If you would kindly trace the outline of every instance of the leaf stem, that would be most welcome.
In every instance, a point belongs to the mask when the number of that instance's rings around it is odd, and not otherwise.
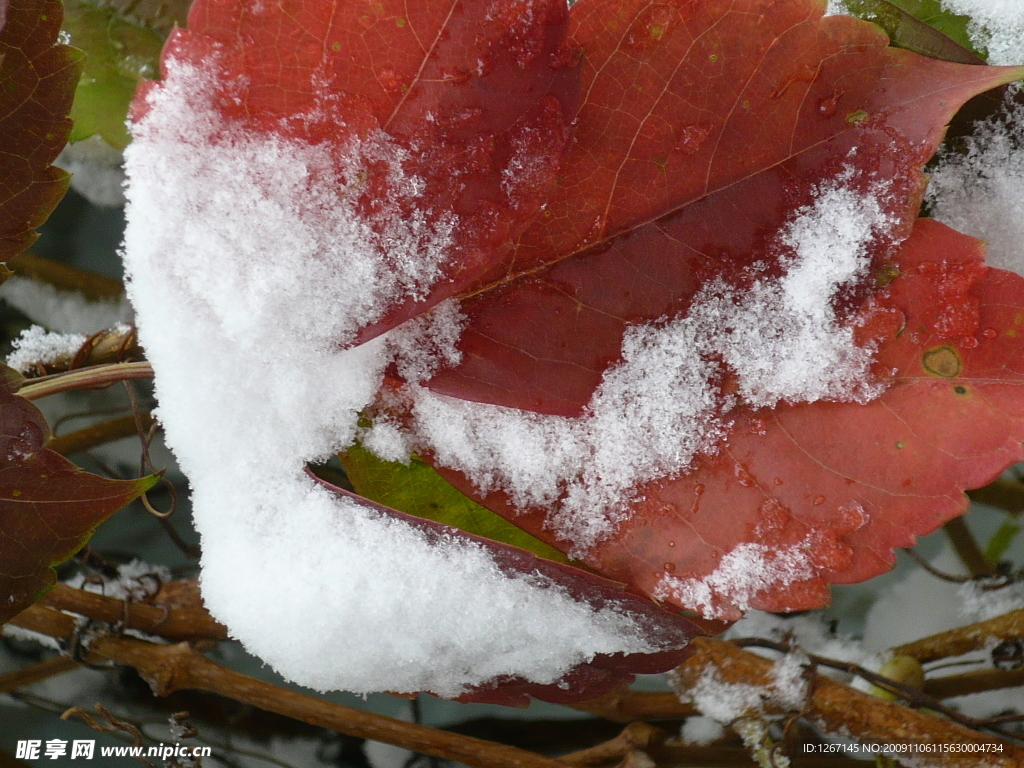
[[[152,378],[154,374],[149,362],[142,362],[119,363],[95,366],[28,380],[19,390],[17,394],[28,399],[33,400],[71,390],[100,388],[124,380]]]

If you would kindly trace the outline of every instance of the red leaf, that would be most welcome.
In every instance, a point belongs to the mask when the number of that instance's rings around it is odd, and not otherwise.
[[[1024,455],[1024,355],[1024,278],[983,266],[983,244],[936,222],[921,219],[897,256],[898,278],[865,305],[865,331],[880,340],[876,369],[889,386],[881,396],[866,404],[819,401],[759,410],[739,409],[727,440],[717,455],[699,459],[687,474],[643,487],[630,519],[589,553],[585,564],[659,599],[718,618],[736,619],[749,607],[778,612],[815,608],[829,602],[828,584],[860,582],[893,566],[893,548],[909,546],[967,508],[963,489],[980,488]],[[539,538],[552,541],[541,509],[520,515],[497,493],[481,501]],[[469,496],[480,498],[463,476],[440,470]]]
[[[4,368],[5,380],[0,388],[0,624],[30,605],[55,583],[56,576],[52,566],[65,561],[86,543],[97,525],[152,486],[158,479],[154,476],[132,481],[109,480],[82,470],[59,454],[43,448],[50,437],[50,430],[42,414],[30,401],[15,394],[20,378],[10,369]]]
[[[558,703],[563,703],[595,697],[630,684],[637,673],[658,673],[674,668],[691,653],[686,647],[690,639],[705,632],[701,622],[695,623],[679,615],[667,613],[649,601],[626,591],[622,585],[577,568],[538,557],[522,549],[463,532],[452,527],[406,514],[357,496],[312,475],[322,485],[341,496],[348,496],[390,517],[403,520],[426,533],[432,541],[470,540],[486,548],[499,571],[511,578],[525,574],[538,576],[596,610],[612,607],[631,616],[645,627],[645,636],[651,644],[664,647],[665,651],[649,654],[616,655],[600,654],[589,662],[575,667],[556,683],[541,685],[516,677],[500,678],[459,697],[458,701],[526,706],[530,697]]]
[[[341,147],[348,139],[381,129],[409,153],[402,169],[424,181],[425,188],[414,204],[431,225],[451,214],[458,216],[444,276],[422,300],[410,298],[360,333],[356,341],[363,342],[473,284],[479,275],[507,255],[513,241],[538,212],[554,186],[555,173],[569,137],[567,122],[574,108],[577,72],[572,66],[573,52],[562,45],[568,14],[562,0],[496,3],[386,0],[372,4],[341,1],[291,4],[220,3],[200,0],[190,10],[188,31],[178,30],[170,37],[162,59],[193,64],[214,73],[223,86],[216,103],[223,117],[252,130]],[[381,166],[362,184],[361,209],[370,213],[388,193],[388,168]],[[145,94],[160,84],[150,83],[136,95],[133,117],[137,122],[146,111]]]
[[[69,114],[81,69],[81,53],[68,46],[55,44],[63,15],[62,4],[56,0],[0,0],[0,112],[0,140],[4,148],[0,158],[0,261],[7,261],[30,245],[37,236],[33,230],[43,222],[66,192],[69,176],[63,171],[50,165],[66,144],[71,128]]]
[[[905,228],[917,213],[924,179],[918,170],[933,153],[952,114],[972,95],[1021,76],[1020,68],[983,68],[939,62],[889,47],[879,28],[843,15],[818,20],[823,7],[815,0],[768,4],[763,0],[653,4],[644,0],[599,0],[574,6],[571,39],[586,51],[582,78],[586,99],[577,116],[574,144],[560,171],[561,184],[541,219],[524,234],[514,255],[514,266],[462,303],[470,323],[461,337],[462,364],[439,373],[427,386],[442,394],[552,414],[576,415],[588,401],[607,367],[618,359],[625,327],[680,313],[705,279],[766,259],[765,240],[809,200],[809,189],[850,163],[896,184],[889,210]]]

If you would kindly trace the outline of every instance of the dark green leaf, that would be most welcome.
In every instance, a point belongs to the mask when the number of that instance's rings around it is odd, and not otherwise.
[[[942,11],[936,0],[846,0],[846,8],[850,14],[876,24],[884,29],[893,45],[933,58],[964,64],[984,64],[985,60],[972,49],[966,31],[969,19]]]

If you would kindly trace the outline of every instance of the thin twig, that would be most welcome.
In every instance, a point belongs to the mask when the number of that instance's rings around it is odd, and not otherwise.
[[[904,548],[902,551],[913,560],[918,565],[933,576],[943,581],[962,584],[971,582],[976,580],[974,576],[964,576],[946,573],[934,567],[924,558],[912,549]]]
[[[982,692],[1024,686],[1024,668],[1013,670],[987,669],[955,675],[926,679],[922,690],[926,694],[938,699],[948,698]]]
[[[148,362],[133,362],[131,363],[118,363],[79,369],[65,373],[55,374],[26,381],[17,394],[30,400],[72,390],[101,388],[117,382],[132,379],[153,378],[153,370]]]
[[[576,702],[569,705],[574,708],[615,722],[628,723],[639,720],[683,719],[700,713],[692,705],[682,703],[674,692],[653,692],[624,689],[581,702]]]
[[[1003,752],[988,752],[983,756],[991,768],[1017,768],[1024,763],[1024,748],[989,737],[946,719],[915,710],[893,702],[884,701],[821,675],[814,675],[801,715],[829,733],[846,733],[858,739],[880,742],[909,741],[917,743],[998,744]],[[775,680],[773,663],[730,642],[704,637],[693,640],[694,655],[674,673],[677,690],[683,695],[696,686],[710,670],[721,683],[762,686],[768,691]],[[978,768],[978,754],[948,754],[935,753],[926,755],[929,765],[944,768]],[[764,705],[767,710],[779,714],[789,714],[788,707],[777,705],[769,698]]]
[[[60,290],[79,292],[92,301],[111,300],[118,299],[124,295],[124,287],[120,280],[38,256],[26,251],[9,259],[6,264],[15,274],[30,278],[50,285]]]
[[[94,424],[87,427],[52,438],[46,447],[63,455],[72,455],[117,440],[137,435],[137,424],[134,416],[129,415]],[[142,420],[147,429],[155,423],[150,414],[146,413],[142,415]]]
[[[73,660],[65,656],[57,656],[5,674],[0,675],[0,693],[5,693],[49,678],[79,668],[78,664]]]
[[[35,605],[12,619],[12,623],[25,626],[22,622],[34,607],[45,607],[75,613],[94,620],[114,624],[124,622],[125,627],[172,640],[227,639],[227,628],[217,622],[201,607],[190,608],[164,607],[160,605],[125,601],[58,584]]]
[[[565,763],[530,752],[387,717],[347,707],[293,691],[236,672],[211,661],[185,643],[174,645],[158,645],[128,637],[102,637],[92,642],[90,657],[97,660],[107,659],[116,663],[134,667],[150,684],[156,694],[162,696],[184,689],[201,690],[225,696],[247,704],[351,736],[385,742],[406,749],[483,768],[564,768]]]
[[[985,487],[966,492],[972,501],[982,503],[1005,511],[1015,515],[1024,510],[1024,484],[1014,480],[1000,478]]]
[[[998,617],[957,628],[893,648],[892,653],[912,656],[922,663],[927,663],[935,660],[963,655],[968,652],[984,648],[992,640],[1012,640],[1024,637],[1024,609],[1019,609]]]
[[[854,663],[841,661],[807,653],[808,659],[815,664],[845,672],[857,676],[919,708],[925,708],[938,712],[956,723],[971,729],[992,728],[993,721],[979,719],[967,716],[943,704],[938,699],[912,687],[898,682]],[[744,638],[733,640],[733,644],[740,648],[755,647],[770,649],[784,654],[792,652],[794,648],[788,644],[760,638]],[[1000,732],[1002,736],[1011,737],[1013,735]]]
[[[958,555],[973,577],[990,577],[996,575],[996,568],[994,564],[988,561],[963,517],[961,516],[948,521],[944,526],[944,531],[949,539]]]

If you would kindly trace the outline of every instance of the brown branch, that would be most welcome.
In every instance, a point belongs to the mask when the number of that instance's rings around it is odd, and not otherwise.
[[[665,742],[667,733],[649,724],[641,722],[633,722],[626,726],[619,735],[608,741],[590,748],[577,751],[560,757],[562,761],[576,765],[591,766],[621,760],[634,750],[640,750],[646,753]]]
[[[101,388],[117,382],[126,380],[152,378],[154,374],[149,362],[133,362],[112,364],[79,369],[68,372],[28,380],[19,390],[17,394],[31,400],[71,390]]]
[[[227,628],[216,621],[199,605],[184,608],[156,603],[127,602],[98,594],[58,584],[38,602],[38,606],[79,614],[94,620],[115,624],[123,622],[126,627],[172,640],[227,639]],[[20,614],[13,621],[17,624]]]
[[[178,690],[196,690],[214,693],[257,708],[348,735],[388,743],[420,753],[457,761],[476,768],[564,768],[566,763],[524,750],[354,709],[293,691],[236,672],[209,660],[188,644],[160,645],[132,638],[109,635],[96,638],[90,644],[87,659],[91,664],[106,661],[135,668],[150,685],[156,695],[165,696]],[[18,615],[11,623],[66,640],[75,628],[75,620],[70,616],[37,604]]]
[[[656,692],[634,691],[625,689],[588,700],[568,705],[574,708],[614,722],[629,723],[639,720],[683,719],[700,713],[692,705],[682,703],[677,694],[670,692]]]
[[[961,560],[973,577],[993,576],[997,572],[995,567],[985,556],[978,544],[973,534],[962,517],[955,517],[944,525],[945,532]]]
[[[222,695],[259,708],[352,736],[384,742],[424,754],[457,761],[478,768],[564,768],[565,763],[530,752],[387,717],[347,707],[283,688],[236,672],[209,660],[185,643],[174,645],[157,645],[132,638],[107,636],[99,638],[91,644],[89,661],[108,660],[135,668],[159,696],[186,689],[201,690]]]
[[[5,674],[0,675],[0,693],[11,691],[78,668],[78,663],[72,659],[64,656],[57,656]]]
[[[136,436],[138,432],[134,416],[129,415],[122,417],[108,420],[62,435],[52,438],[46,446],[49,449],[66,456],[85,451],[100,445],[128,437]],[[143,424],[146,430],[155,422],[149,414],[143,414]]]
[[[1018,515],[1024,508],[1024,485],[1017,481],[1001,478],[980,489],[968,491],[967,494],[972,501],[982,503]]]
[[[990,640],[1010,640],[1024,637],[1024,609],[1019,609],[995,618],[957,628],[902,645],[892,649],[892,653],[912,656],[922,663],[960,655],[986,647]]]
[[[1024,748],[990,737],[947,720],[879,699],[820,675],[814,675],[802,715],[827,732],[849,734],[859,739],[882,742],[905,741],[944,744],[1000,744],[1003,751],[984,754],[991,767],[1015,768],[1024,762]],[[692,642],[696,653],[676,671],[676,685],[682,694],[696,685],[706,671],[712,669],[723,682],[769,687],[773,682],[773,662],[725,641],[709,638],[698,638]],[[931,754],[926,754],[929,764],[943,768],[978,768],[978,754]],[[769,700],[765,703],[766,710],[775,714],[793,714]]]
[[[922,689],[925,694],[942,699],[982,692],[1024,686],[1024,669],[1009,670],[991,669],[987,669],[960,674],[927,679]]]
[[[81,293],[88,299],[94,301],[117,299],[124,295],[124,287],[120,280],[48,259],[29,253],[24,252],[6,261],[7,265],[15,274],[33,279],[50,285],[61,290]]]

